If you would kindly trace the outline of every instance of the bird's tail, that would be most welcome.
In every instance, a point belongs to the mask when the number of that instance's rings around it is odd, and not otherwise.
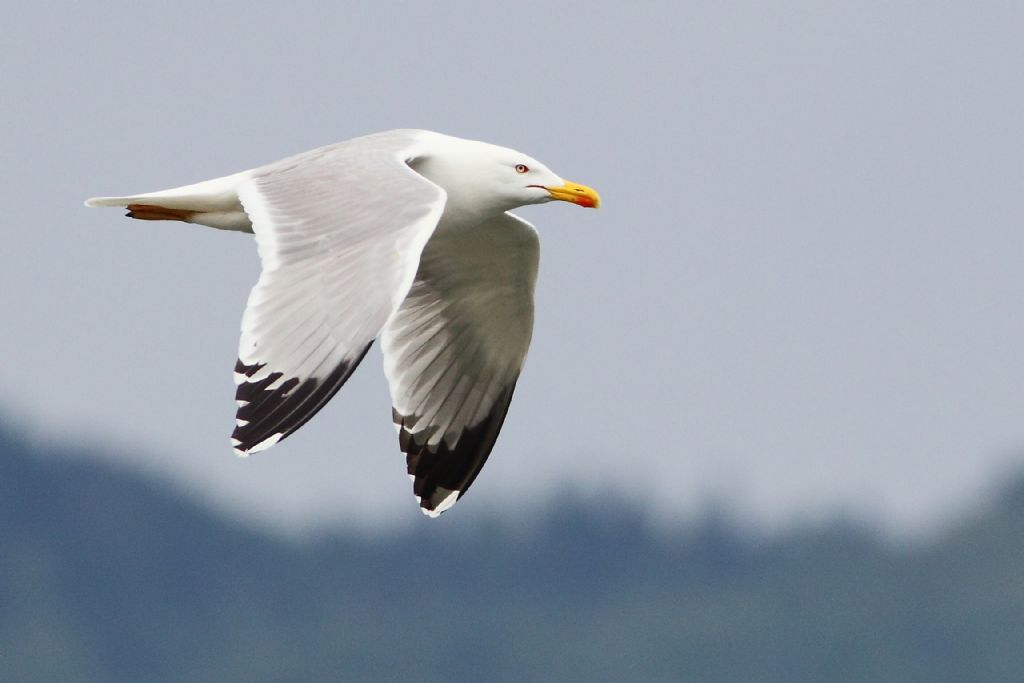
[[[212,180],[156,192],[125,196],[89,198],[84,205],[91,207],[122,207],[127,209],[126,217],[144,220],[170,220],[196,223],[216,228],[252,232],[251,224],[238,199],[238,188],[249,174],[245,172]]]

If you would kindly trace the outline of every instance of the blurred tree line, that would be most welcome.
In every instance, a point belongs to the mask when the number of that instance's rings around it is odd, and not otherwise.
[[[425,522],[413,532],[376,538],[334,536],[294,543],[225,521],[160,485],[90,459],[39,451],[20,436],[0,429],[0,681],[37,681],[481,680],[864,681],[1024,681],[1024,479],[1007,488],[992,507],[926,544],[901,549],[851,522],[753,539],[716,515],[677,533],[654,531],[635,508],[574,501],[553,507],[527,532],[493,520],[474,526]]]

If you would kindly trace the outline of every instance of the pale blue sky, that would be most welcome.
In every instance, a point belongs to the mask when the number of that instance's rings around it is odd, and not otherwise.
[[[498,447],[472,491],[450,515],[473,516],[539,502],[566,485],[644,500],[668,520],[690,514],[710,498],[722,499],[755,523],[770,526],[850,510],[900,529],[919,529],[973,502],[999,476],[1024,464],[1024,228],[1024,132],[1024,11],[1018,3],[727,3],[454,3],[292,4],[181,3],[21,4],[0,40],[0,142],[6,170],[0,192],[5,209],[0,274],[2,404],[8,415],[46,437],[113,448],[133,463],[171,476],[218,505],[284,525],[408,523],[419,520],[393,430],[379,356],[371,355],[342,393],[305,429],[270,451],[239,462],[227,447],[234,411],[232,373],[243,303],[259,269],[252,238],[185,225],[136,222],[80,205],[87,196],[154,190],[226,174],[326,143],[393,127],[421,127],[516,147],[603,194],[600,212],[551,205],[522,211],[542,232],[542,257],[534,344]]]

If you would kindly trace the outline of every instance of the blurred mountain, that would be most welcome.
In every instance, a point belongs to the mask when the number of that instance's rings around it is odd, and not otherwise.
[[[1024,681],[1024,481],[1009,487],[990,509],[924,546],[900,549],[851,523],[787,533],[770,539],[749,538],[715,515],[678,533],[652,530],[637,510],[607,500],[556,505],[530,530],[492,521],[471,525],[423,520],[412,533],[379,537],[331,537],[300,543],[258,533],[211,514],[162,485],[84,458],[38,449],[17,435],[0,429],[0,681],[16,681],[511,680],[870,681]]]

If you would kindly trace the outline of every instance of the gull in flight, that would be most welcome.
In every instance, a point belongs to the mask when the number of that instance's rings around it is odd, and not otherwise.
[[[173,189],[131,196],[90,198],[85,205],[125,207],[134,219],[179,221],[254,234],[263,269],[246,306],[235,373],[237,412],[232,444],[241,456],[264,450],[294,432],[319,411],[344,384],[379,336],[399,440],[422,512],[434,517],[452,506],[467,491],[488,458],[504,420],[531,340],[539,246],[534,226],[509,212],[516,207],[558,200],[596,209],[601,201],[595,190],[562,179],[537,160],[511,149],[422,130],[396,130],[361,137],[302,153],[252,170]]]

